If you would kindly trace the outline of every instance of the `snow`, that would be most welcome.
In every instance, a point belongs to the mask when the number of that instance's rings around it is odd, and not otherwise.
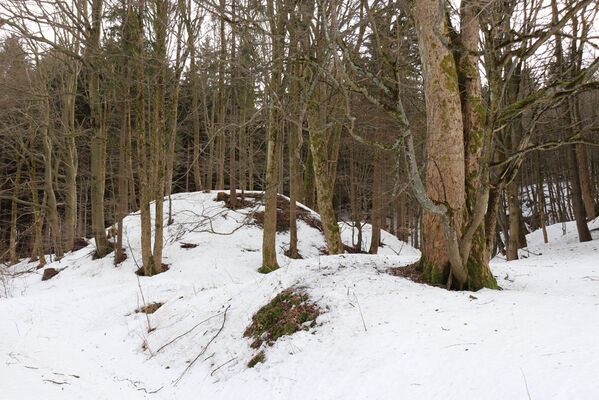
[[[548,226],[549,244],[544,244],[540,231],[528,235],[529,248],[522,250],[519,261],[492,260],[492,269],[504,291],[452,292],[420,284],[385,273],[388,267],[410,264],[419,258],[419,252],[384,231],[380,255],[352,254],[321,256],[324,236],[300,220],[298,225],[300,260],[292,260],[282,255],[288,244],[288,233],[277,234],[281,269],[266,275],[259,274],[261,241],[261,229],[250,223],[249,210],[230,211],[214,200],[214,193],[184,193],[173,196],[175,223],[166,230],[165,263],[169,264],[169,271],[150,278],[134,275],[139,259],[139,215],[131,215],[125,221],[129,258],[115,269],[111,257],[91,261],[92,246],[70,254],[49,266],[65,269],[49,281],[41,282],[42,270],[5,280],[0,294],[0,399],[196,399],[389,399],[393,398],[458,399],[592,399],[599,398],[599,282],[598,231],[591,242],[577,243],[575,223],[568,223],[563,237],[561,224]],[[314,329],[281,338],[271,347],[265,347],[265,362],[248,369],[247,363],[256,352],[242,335],[253,314],[284,288],[301,285],[323,310]],[[133,311],[143,303],[139,285],[146,303],[159,301],[165,304],[147,318],[153,330],[149,333],[146,316]],[[341,225],[344,243],[351,244],[351,227]],[[8,269],[12,273],[35,267],[24,262]],[[182,242],[199,244],[190,250],[179,247]],[[190,362],[204,350],[203,355],[184,373]],[[590,224],[591,229],[599,229],[599,219]]]

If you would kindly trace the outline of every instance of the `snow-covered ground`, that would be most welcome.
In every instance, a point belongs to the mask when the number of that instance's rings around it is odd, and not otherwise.
[[[385,273],[388,267],[410,264],[419,258],[419,252],[385,233],[379,255],[322,256],[323,234],[299,221],[300,252],[305,259],[292,260],[282,255],[289,241],[286,232],[278,235],[280,270],[266,275],[259,274],[261,241],[261,229],[248,223],[247,210],[231,211],[214,202],[215,193],[190,193],[174,195],[175,223],[168,228],[164,261],[171,269],[155,277],[138,279],[134,272],[139,261],[139,216],[129,216],[125,222],[129,258],[115,269],[110,258],[91,261],[92,246],[72,253],[49,267],[66,268],[49,281],[41,282],[41,270],[6,280],[0,288],[0,399],[399,399],[598,399],[599,391],[599,241],[577,244],[575,224],[568,224],[565,237],[560,224],[548,227],[550,244],[543,244],[540,231],[528,236],[529,248],[521,253],[525,258],[512,262],[494,259],[491,267],[503,291],[453,292],[422,285]],[[248,369],[247,363],[256,352],[242,335],[253,314],[283,289],[293,285],[302,286],[325,311],[318,317],[316,328],[282,338],[265,350],[265,362]],[[150,333],[146,316],[133,311],[145,302],[164,302],[163,306],[149,316]],[[12,274],[35,266],[24,263],[8,269]],[[351,242],[351,230],[343,227],[344,242]],[[194,249],[180,248],[182,242],[198,244]],[[590,228],[599,229],[599,219]]]

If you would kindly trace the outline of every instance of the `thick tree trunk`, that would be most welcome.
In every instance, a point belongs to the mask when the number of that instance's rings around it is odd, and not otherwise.
[[[484,154],[485,125],[487,116],[486,111],[482,103],[482,88],[478,64],[478,58],[471,53],[464,52],[459,59],[458,71],[461,93],[461,108],[464,133],[465,175],[465,208],[464,212],[465,222],[471,221],[475,213],[477,194],[481,196],[490,190],[488,186],[488,170],[485,166],[490,154]],[[483,287],[496,288],[497,284],[489,268],[489,254],[485,234],[485,224],[483,220],[472,236],[471,250],[466,263],[468,278],[467,288],[477,290]],[[473,52],[479,51],[479,36],[480,30],[478,18],[480,11],[478,0],[464,0],[461,4],[460,20],[461,29],[460,40],[463,47]]]
[[[434,31],[435,26],[441,21],[441,35],[445,35],[444,17],[439,15],[438,0],[416,0],[412,12],[416,25],[420,55],[422,60],[425,89],[427,122],[426,167],[426,191],[428,196],[435,201],[444,203],[450,210],[451,225],[459,228],[462,224],[462,211],[464,206],[465,182],[463,125],[456,67],[453,56]],[[449,268],[450,262],[448,245],[450,240],[446,236],[441,216],[425,210],[423,219],[422,256],[420,263],[425,281],[445,286],[450,272]],[[455,235],[459,235],[459,229],[455,229]]]
[[[308,113],[310,144],[313,161],[314,175],[316,186],[318,208],[328,249],[330,254],[340,254],[344,252],[344,248],[341,240],[339,227],[333,205],[334,184],[332,183],[334,178],[330,175],[326,133],[326,129],[321,122],[321,114],[318,106],[313,103],[308,107]]]

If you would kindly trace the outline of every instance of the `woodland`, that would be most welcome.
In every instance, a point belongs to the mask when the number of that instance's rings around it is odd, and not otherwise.
[[[0,399],[331,399],[599,399],[599,288],[599,0],[0,0]]]
[[[41,265],[87,243],[84,238],[93,238],[96,258],[111,257],[117,267],[127,256],[121,221],[130,213],[139,209],[142,247],[141,264],[146,277],[163,271],[164,228],[172,222],[170,199],[174,193],[212,190],[225,191],[230,209],[241,208],[250,194],[264,203],[261,273],[279,268],[275,247],[278,218],[288,219],[289,257],[298,258],[298,202],[319,212],[328,255],[347,251],[377,253],[381,228],[421,250],[422,256],[416,267],[425,282],[455,289],[499,288],[488,263],[496,253],[517,260],[519,249],[526,246],[526,232],[575,219],[580,241],[592,240],[586,222],[597,216],[599,160],[597,148],[599,89],[597,47],[597,2],[592,0],[463,0],[459,3],[442,0],[385,1],[339,0],[236,0],[232,1],[158,0],[76,0],[49,2],[38,0],[3,0],[0,10],[0,257],[7,266],[27,257]],[[341,243],[338,221],[350,222],[357,231],[352,243]],[[361,241],[361,226],[372,224],[374,236],[368,249]],[[277,193],[289,197],[287,205],[277,212]]]

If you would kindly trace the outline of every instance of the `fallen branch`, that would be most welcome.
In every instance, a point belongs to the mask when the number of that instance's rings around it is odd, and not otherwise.
[[[184,370],[178,378],[174,381],[174,385],[177,385],[178,383],[182,378],[185,374],[193,365],[206,351],[209,346],[216,338],[222,331],[225,325],[227,312],[230,307],[230,304],[225,310],[224,312],[223,321],[221,326],[217,333],[214,335],[206,345],[200,352],[189,364]]]

